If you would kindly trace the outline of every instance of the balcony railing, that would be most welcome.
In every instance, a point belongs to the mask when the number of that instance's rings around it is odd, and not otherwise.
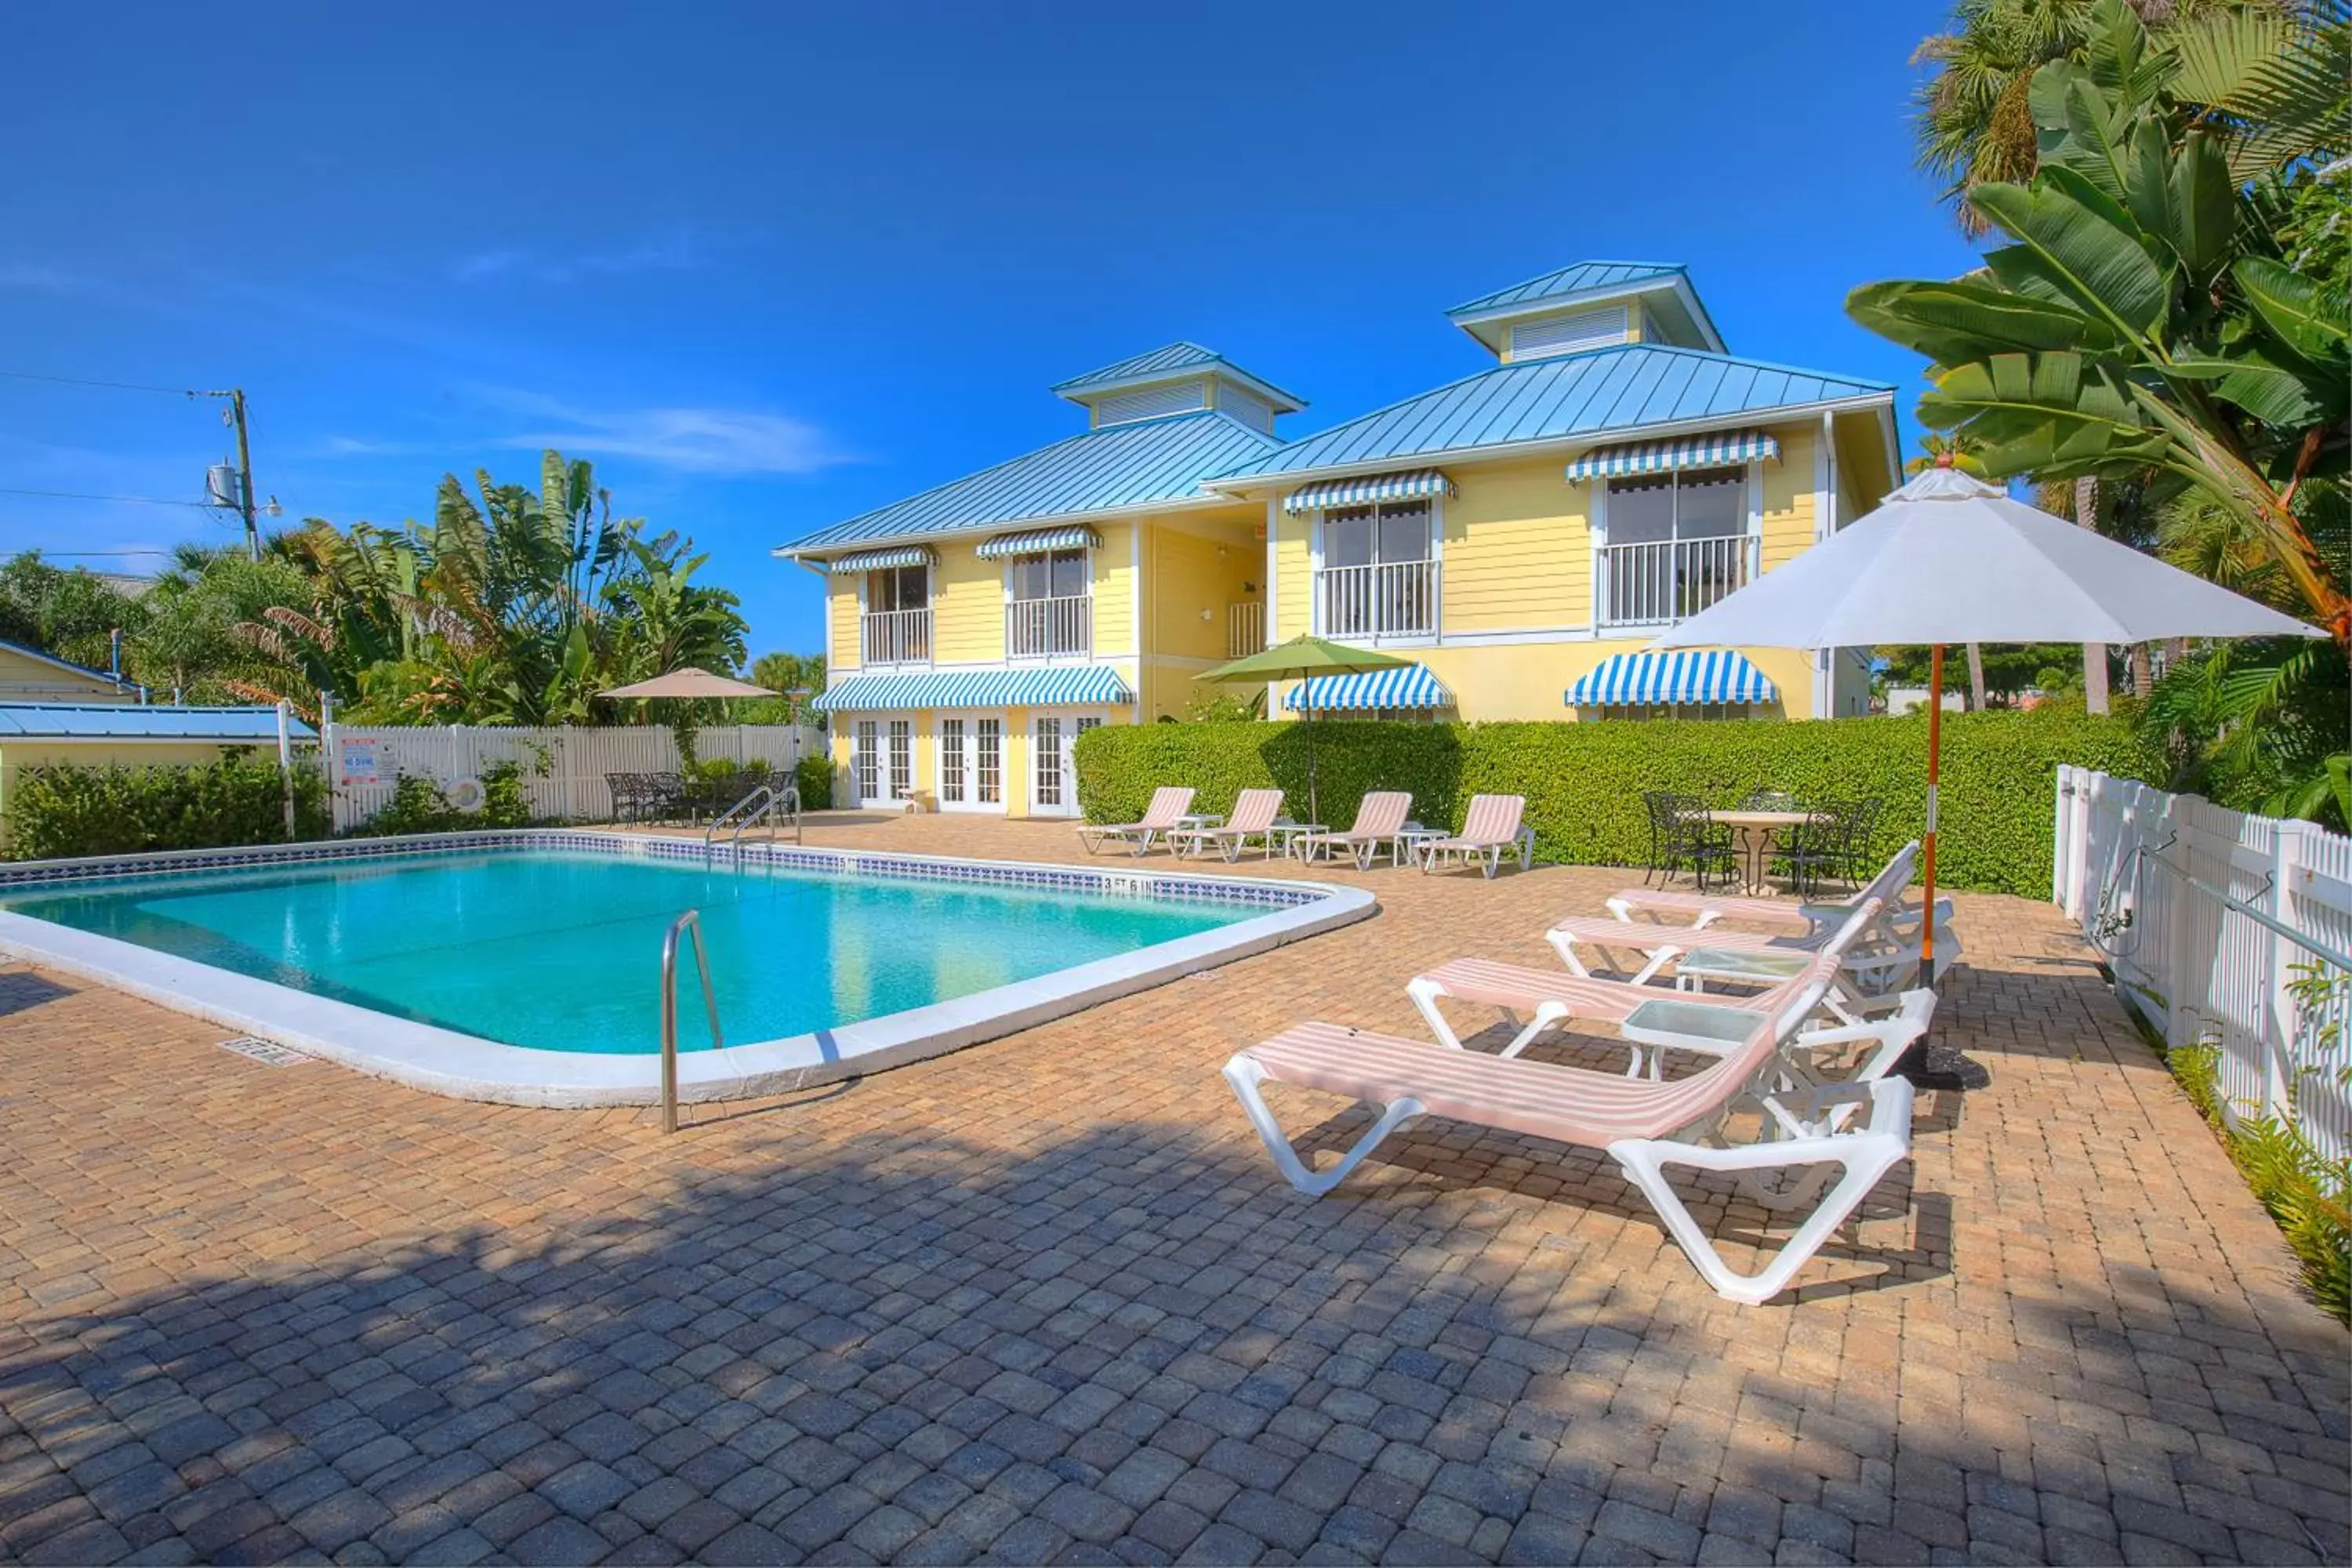
[[[861,660],[865,665],[928,664],[932,658],[932,612],[928,608],[864,614],[862,617]]]
[[[1263,650],[1266,646],[1265,632],[1265,605],[1261,600],[1231,602],[1227,607],[1227,659],[1238,658]]]
[[[1699,613],[1745,584],[1754,574],[1752,542],[1743,535],[1609,545],[1600,551],[1600,576],[1596,598],[1602,627],[1669,624]]]
[[[1321,636],[1339,637],[1432,637],[1437,630],[1439,595],[1438,563],[1433,561],[1406,561],[1323,569],[1316,573],[1317,629]]]
[[[1013,601],[1006,605],[1006,657],[1019,658],[1087,656],[1092,652],[1091,595],[1082,595]]]

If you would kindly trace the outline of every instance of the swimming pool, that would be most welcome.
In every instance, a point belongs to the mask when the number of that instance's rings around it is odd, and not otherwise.
[[[631,835],[526,831],[0,868],[0,946],[364,1069],[466,1097],[543,1104],[643,1103],[657,1087],[659,956],[664,932],[684,909],[698,910],[726,1047],[713,1048],[686,955],[678,1014],[682,1099],[774,1092],[952,1049],[1370,913],[1369,895],[1324,884],[1097,867],[1063,867],[755,846],[709,856],[698,842]]]

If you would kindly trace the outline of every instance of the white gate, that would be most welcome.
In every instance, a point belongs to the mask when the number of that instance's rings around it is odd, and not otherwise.
[[[2060,767],[2054,822],[2053,899],[2105,955],[2119,983],[2177,1047],[2210,1037],[2221,1048],[2220,1088],[2231,1109],[2294,1119],[2318,1149],[2337,1159],[2352,1152],[2352,840],[2308,823],[2251,816],[2088,770]]]
[[[658,725],[586,728],[467,727],[362,727],[329,724],[322,747],[338,832],[363,823],[388,804],[402,774],[428,777],[444,788],[501,763],[517,764],[533,816],[591,821],[609,820],[613,814],[608,773],[677,772],[681,766],[672,730]],[[810,752],[824,753],[824,734],[810,726],[712,726],[697,731],[696,749],[699,760],[764,761],[773,769],[790,770]]]

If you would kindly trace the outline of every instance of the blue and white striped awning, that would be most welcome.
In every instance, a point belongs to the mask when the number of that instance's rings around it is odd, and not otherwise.
[[[1591,450],[1567,465],[1566,477],[1570,482],[1598,477],[1630,475],[1740,463],[1759,458],[1776,458],[1780,455],[1777,438],[1765,431],[1750,430],[1732,432],[1713,432],[1663,440],[1610,446]]]
[[[935,557],[928,545],[908,545],[850,553],[821,563],[828,573],[859,572],[931,564]]]
[[[811,706],[825,712],[940,709],[1128,705],[1134,694],[1115,668],[1107,665],[1030,669],[939,671],[888,675],[851,675],[834,682]]]
[[[975,552],[982,560],[1043,553],[1064,550],[1100,548],[1100,539],[1093,529],[1082,525],[1033,530],[994,536],[980,544]]]
[[[1402,472],[1360,477],[1309,485],[1286,497],[1283,504],[1286,512],[1295,513],[1454,493],[1454,485],[1440,470],[1427,468]]]
[[[1440,709],[1453,705],[1452,694],[1423,666],[1413,664],[1381,670],[1310,678],[1289,689],[1282,705],[1288,710],[1339,711],[1400,709]]]
[[[1611,656],[1566,691],[1566,704],[1578,708],[1679,703],[1765,703],[1778,700],[1778,688],[1743,655],[1727,650],[1680,650],[1658,653],[1628,653]]]

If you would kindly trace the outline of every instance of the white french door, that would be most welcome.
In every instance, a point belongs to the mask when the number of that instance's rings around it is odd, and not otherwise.
[[[857,805],[883,805],[885,798],[881,790],[879,726],[877,721],[863,718],[855,722],[852,738],[852,771]]]
[[[1031,814],[1042,816],[1076,816],[1079,812],[1074,750],[1076,736],[1106,721],[1100,714],[1041,713],[1033,719],[1031,740]]]
[[[1001,714],[961,713],[942,715],[938,725],[937,793],[941,810],[1002,813],[1004,809],[1003,768],[1004,720]]]

